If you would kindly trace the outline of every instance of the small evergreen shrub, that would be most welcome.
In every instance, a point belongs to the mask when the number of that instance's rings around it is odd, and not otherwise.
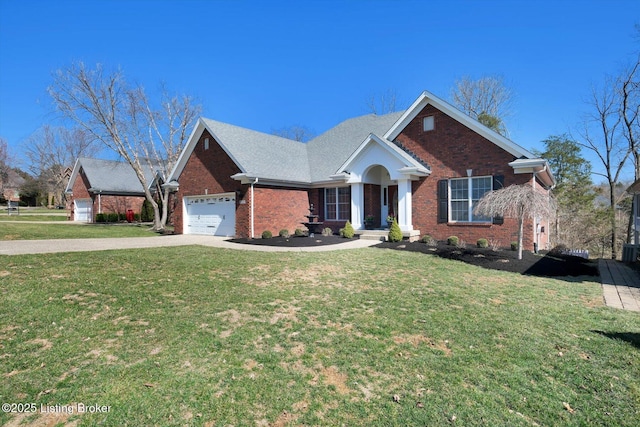
[[[153,207],[149,201],[145,199],[142,205],[140,217],[141,222],[152,222],[154,219],[154,212]]]
[[[355,233],[355,232],[352,225],[349,220],[348,222],[347,220],[344,227],[341,231],[341,235],[345,238],[346,238],[350,239],[354,237]]]
[[[96,223],[105,223],[107,219],[104,213],[97,213],[95,219]]]
[[[289,238],[290,236],[290,234],[288,230],[286,229],[281,229],[279,232],[279,236],[285,238]]]
[[[119,221],[119,217],[118,213],[108,213],[107,216],[107,222],[111,223],[115,223]]]
[[[264,230],[266,231],[263,231],[261,236],[263,240],[264,239],[268,239],[272,238],[272,232],[268,230]]]
[[[402,240],[403,238],[402,232],[396,220],[394,219],[393,223],[391,224],[388,236],[389,241],[394,242],[398,242]]]
[[[510,247],[512,251],[517,251],[518,249],[518,243],[516,242],[511,242]]]
[[[333,230],[331,228],[327,227],[322,230],[322,235],[325,236],[332,236],[333,234]]]
[[[478,239],[476,244],[478,248],[488,248],[489,244],[488,240],[484,238],[479,238],[481,239]]]
[[[459,244],[459,238],[456,236],[449,236],[447,240],[447,244],[453,246],[458,246]]]
[[[294,231],[294,235],[298,237],[304,236],[304,231],[302,229],[298,228]]]

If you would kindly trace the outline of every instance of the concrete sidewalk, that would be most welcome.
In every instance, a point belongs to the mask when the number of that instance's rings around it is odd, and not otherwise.
[[[605,304],[610,307],[640,312],[640,274],[623,263],[618,261],[601,259],[598,266],[600,273]]]
[[[197,245],[230,249],[270,252],[315,252],[339,250],[367,247],[380,243],[379,241],[365,240],[350,240],[340,244],[311,247],[291,248],[242,244],[230,242],[226,238],[209,236],[189,235],[168,235],[166,236],[159,236],[136,238],[102,238],[47,240],[28,240],[0,241],[0,255],[16,255],[50,253],[92,251],[126,249],[133,249]]]

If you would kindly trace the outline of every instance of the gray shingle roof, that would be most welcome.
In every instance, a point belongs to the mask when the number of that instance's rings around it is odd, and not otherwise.
[[[241,169],[252,176],[267,179],[305,183],[309,183],[311,179],[310,175],[308,154],[306,144],[280,137],[204,118],[203,120],[215,138]]]
[[[95,192],[121,194],[143,194],[144,190],[132,167],[128,163],[116,161],[85,158],[79,158],[74,168],[74,172],[81,167],[87,177],[91,191]],[[153,183],[154,173],[148,166],[142,166],[145,172],[145,176],[150,186]],[[73,173],[70,181],[74,180],[77,173]],[[68,186],[73,186],[72,181]]]
[[[347,120],[308,142],[304,143],[204,118],[202,120],[218,142],[245,174],[263,179],[300,183],[309,183],[328,180],[364,140],[371,133],[382,136],[403,113],[399,112],[380,116],[371,114]]]
[[[371,114],[346,120],[331,129],[308,142],[308,146],[311,171],[313,181],[327,181],[331,175],[341,171],[337,170],[366,138],[370,133],[382,137],[404,112],[397,112],[384,115],[377,115]]]

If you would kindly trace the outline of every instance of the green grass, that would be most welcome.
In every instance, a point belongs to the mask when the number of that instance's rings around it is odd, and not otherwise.
[[[27,222],[23,223],[0,223],[0,241],[5,240],[28,240],[51,239],[89,238],[128,237],[149,237],[157,235],[151,232],[149,225],[136,225],[120,224],[116,225],[98,224],[53,224],[31,223]]]
[[[15,222],[13,221],[28,222],[55,221],[65,222],[68,221],[66,214],[61,215],[45,214],[25,214],[21,213],[20,215],[8,215],[0,213],[0,222],[4,222],[8,221]]]
[[[306,425],[418,426],[428,425],[492,426],[573,425],[636,425],[640,415],[640,321],[637,313],[605,308],[598,282],[554,280],[490,271],[428,255],[373,249],[319,253],[267,253],[197,247],[0,257],[0,359],[0,402],[68,405],[79,403],[111,406],[107,414],[74,414],[61,420],[86,425],[201,425],[205,426]],[[15,415],[0,414],[0,424],[9,422]],[[22,422],[34,421],[37,415],[23,416]]]

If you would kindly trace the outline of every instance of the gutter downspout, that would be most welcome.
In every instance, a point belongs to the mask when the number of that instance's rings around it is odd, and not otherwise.
[[[254,199],[254,185],[258,183],[258,178],[256,177],[253,182],[252,181],[250,188],[251,194],[251,198],[250,219],[250,229],[251,227],[250,234],[252,239],[253,239],[255,234],[254,231],[254,204],[255,206]]]

